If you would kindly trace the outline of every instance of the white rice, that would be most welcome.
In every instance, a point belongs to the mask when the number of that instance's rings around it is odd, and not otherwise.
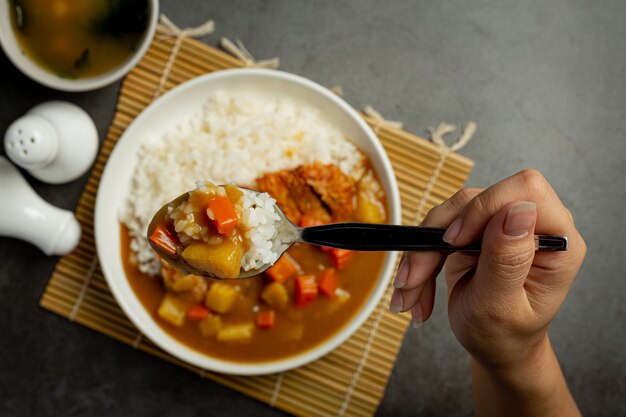
[[[243,185],[255,185],[255,179],[266,173],[291,168],[316,161],[335,164],[346,174],[358,180],[364,173],[364,156],[339,130],[322,117],[317,109],[307,107],[288,99],[272,99],[251,95],[233,95],[219,92],[209,98],[201,109],[180,121],[174,129],[158,136],[144,138],[137,156],[137,161],[126,206],[120,215],[122,222],[128,227],[131,238],[131,250],[135,253],[139,269],[153,275],[159,272],[160,266],[146,239],[147,227],[153,215],[159,208],[185,191],[193,188],[197,179],[207,180],[217,184],[236,183]],[[256,216],[256,209],[250,208],[243,209],[250,217],[250,225],[260,221]],[[244,259],[245,265],[252,265],[264,255],[252,255]],[[261,227],[263,235],[270,233]]]
[[[245,230],[244,237],[249,246],[247,251],[243,256],[241,264],[242,269],[246,271],[259,268],[265,265],[274,263],[287,246],[291,239],[289,228],[282,228],[281,218],[275,211],[276,200],[271,197],[266,193],[257,194],[244,189],[244,195],[240,202],[241,206],[237,208],[241,215],[241,224]]]

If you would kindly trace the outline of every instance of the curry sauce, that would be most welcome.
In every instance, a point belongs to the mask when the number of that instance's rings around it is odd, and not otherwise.
[[[131,257],[130,240],[126,227],[121,225],[122,257],[126,274],[132,288],[144,306],[163,330],[184,344],[202,353],[218,358],[241,362],[258,362],[281,359],[301,353],[322,343],[346,325],[366,301],[372,290],[382,267],[384,256],[383,252],[356,253],[345,269],[339,271],[340,287],[350,294],[349,302],[340,304],[331,298],[318,296],[314,302],[302,308],[291,306],[285,310],[276,312],[276,326],[272,329],[256,329],[252,343],[246,345],[221,343],[204,337],[197,331],[197,323],[188,320],[180,328],[158,319],[157,311],[165,292],[161,279],[142,273],[128,261]],[[240,302],[224,317],[225,323],[237,323],[254,322],[255,318],[253,308],[258,302],[260,293],[266,280],[263,276],[228,283],[240,288]],[[298,244],[288,250],[288,254],[306,271],[318,272],[331,265],[330,259],[316,247]],[[285,284],[292,299],[294,290],[293,279]]]

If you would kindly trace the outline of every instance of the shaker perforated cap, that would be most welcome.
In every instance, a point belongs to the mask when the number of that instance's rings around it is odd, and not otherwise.
[[[53,126],[47,120],[40,116],[31,114],[27,114],[13,122],[6,131],[4,139],[4,144],[8,157],[16,164],[26,169],[31,169],[44,167],[52,161],[56,157],[58,149],[58,142],[57,133]]]

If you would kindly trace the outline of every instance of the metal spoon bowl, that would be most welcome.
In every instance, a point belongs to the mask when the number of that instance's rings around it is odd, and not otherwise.
[[[298,227],[289,220],[278,206],[274,206],[276,212],[280,218],[276,228],[281,230],[281,249],[277,259],[290,247],[296,243],[302,243],[335,248],[362,251],[428,251],[451,252],[457,251],[472,252],[480,252],[482,243],[480,240],[463,247],[454,247],[443,241],[444,228],[346,222],[307,227]],[[171,265],[183,272],[215,279],[228,279],[212,275],[188,264],[180,255],[172,256],[150,241],[151,245],[155,251]],[[567,237],[550,235],[535,235],[536,251],[566,251],[568,247]],[[148,238],[167,213],[168,206],[175,206],[189,198],[189,192],[183,194],[164,206],[155,214],[148,228]],[[241,270],[240,275],[235,279],[244,279],[259,275],[269,268],[274,264],[266,264],[261,267],[247,271]],[[251,192],[260,193],[253,190],[245,189]]]

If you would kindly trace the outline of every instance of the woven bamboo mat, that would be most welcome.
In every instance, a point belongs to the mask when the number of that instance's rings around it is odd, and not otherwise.
[[[296,415],[333,416],[337,415],[366,416],[374,414],[382,397],[409,320],[406,316],[390,314],[387,309],[391,291],[387,291],[383,299],[366,323],[345,343],[324,357],[308,365],[285,373],[253,377],[240,377],[212,373],[184,363],[171,356],[143,337],[125,316],[110,293],[97,260],[94,238],[93,221],[95,198],[102,171],[109,155],[126,127],[158,95],[193,77],[212,71],[244,66],[239,60],[226,53],[183,35],[157,36],[142,61],[128,75],[123,82],[113,121],[87,184],[80,199],[76,213],[83,230],[82,240],[76,250],[59,260],[40,302],[41,306],[62,316],[187,369],[201,376],[225,385],[275,407]],[[418,222],[431,207],[441,202],[462,187],[473,166],[473,162],[440,145],[436,145],[400,129],[390,127],[376,118],[364,116],[365,120],[375,129],[394,167],[401,193],[403,223],[408,224]]]

